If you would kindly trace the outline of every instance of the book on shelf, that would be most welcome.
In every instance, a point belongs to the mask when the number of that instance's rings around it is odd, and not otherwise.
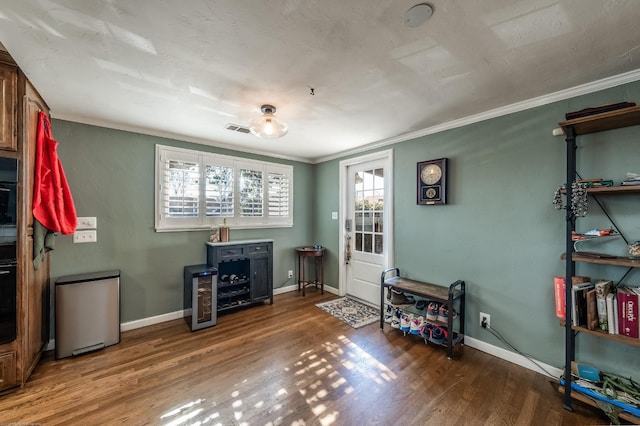
[[[555,308],[556,316],[562,320],[566,318],[566,312],[565,289],[565,277],[554,277],[554,294]],[[572,285],[577,285],[583,283],[590,282],[590,277],[582,276],[572,276]]]
[[[583,283],[572,286],[572,325],[577,326],[587,326],[588,319],[587,318],[587,292],[595,287],[590,283]]]
[[[610,280],[605,280],[601,279],[596,281],[594,285],[595,286],[596,300],[597,311],[598,319],[598,328],[603,331],[609,331],[609,324],[608,320],[606,298],[610,293],[614,283]]]
[[[619,334],[632,338],[638,338],[640,329],[638,319],[638,308],[639,294],[629,287],[619,286],[617,293],[618,316],[619,324]]]
[[[609,334],[618,334],[617,317],[617,309],[616,293],[612,291],[607,294],[606,299],[607,318],[608,326],[608,330]]]
[[[589,330],[594,330],[599,329],[599,321],[597,308],[596,297],[596,292],[595,288],[591,288],[590,290],[586,291],[586,325]]]

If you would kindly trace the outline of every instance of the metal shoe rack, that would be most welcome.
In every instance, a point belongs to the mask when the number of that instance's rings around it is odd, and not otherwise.
[[[426,309],[419,310],[413,305],[398,306],[390,304],[385,295],[385,288],[389,292],[393,289],[425,300],[429,302],[434,302],[446,305],[448,309],[448,314],[446,323],[447,337],[446,341],[440,344],[429,341],[431,343],[445,347],[447,351],[447,356],[450,360],[453,356],[454,347],[464,345],[465,293],[465,281],[457,280],[448,287],[409,279],[401,277],[399,268],[389,268],[381,273],[381,295],[380,330],[384,330],[386,306],[391,306],[395,308],[400,308],[403,312],[426,317]],[[454,309],[457,309],[458,317],[454,319]],[[425,319],[426,323],[440,324]]]

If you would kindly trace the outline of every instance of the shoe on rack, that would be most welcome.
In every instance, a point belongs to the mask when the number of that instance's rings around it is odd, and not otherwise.
[[[390,303],[393,305],[410,305],[414,303],[414,302],[413,298],[409,299],[403,292],[395,290],[396,289],[391,289]]]
[[[384,322],[390,324],[392,321],[396,313],[396,311],[391,305],[387,305],[387,306],[384,317]]]
[[[413,314],[402,314],[400,321],[400,330],[406,333],[410,331],[413,318]]]
[[[436,321],[438,316],[438,312],[440,307],[440,303],[432,302],[428,305],[426,317],[428,321]]]
[[[448,317],[448,308],[446,304],[442,304],[439,308],[437,316],[437,320],[438,322],[447,323]],[[454,308],[453,312],[452,317],[454,320],[456,318],[458,314],[457,313]]]
[[[394,317],[391,321],[390,325],[391,325],[392,329],[393,328],[399,329],[400,327],[400,321],[398,320]]]
[[[424,320],[422,316],[418,316],[418,317],[413,319],[411,322],[410,329],[410,333],[416,335],[420,335],[420,333],[422,329],[424,324]]]
[[[444,343],[447,337],[447,331],[443,328],[439,326],[434,326],[431,335],[431,339],[430,339],[433,343],[442,344]]]
[[[421,332],[420,330],[420,335],[426,340],[431,340],[432,331],[434,327],[434,325],[426,321],[423,325]]]
[[[421,310],[425,309],[426,306],[427,308],[427,301],[423,299],[420,299],[416,304],[416,309]]]

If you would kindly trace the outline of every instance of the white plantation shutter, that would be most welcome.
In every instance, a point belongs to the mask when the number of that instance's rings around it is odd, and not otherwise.
[[[263,195],[264,191],[263,184],[263,172],[258,170],[240,169],[239,176],[239,191],[240,213],[240,217],[263,217]]]
[[[156,231],[193,230],[207,229],[213,225],[220,225],[224,218],[232,228],[276,227],[293,226],[293,166],[239,158],[166,146],[156,145]]]
[[[206,213],[206,217],[234,217],[234,171],[233,166],[213,165],[206,165],[205,170]]]
[[[269,199],[268,214],[271,217],[285,217],[289,215],[289,177],[286,175],[281,173],[269,172],[268,177],[268,201]]]
[[[199,214],[199,180],[200,176],[198,163],[175,160],[170,160],[166,162],[164,186],[165,202],[164,214],[171,218],[178,217],[197,217]]]

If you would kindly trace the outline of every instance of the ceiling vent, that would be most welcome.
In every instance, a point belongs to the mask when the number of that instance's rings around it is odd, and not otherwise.
[[[242,133],[247,134],[251,133],[250,128],[246,127],[240,125],[229,123],[225,126],[225,129]]]

